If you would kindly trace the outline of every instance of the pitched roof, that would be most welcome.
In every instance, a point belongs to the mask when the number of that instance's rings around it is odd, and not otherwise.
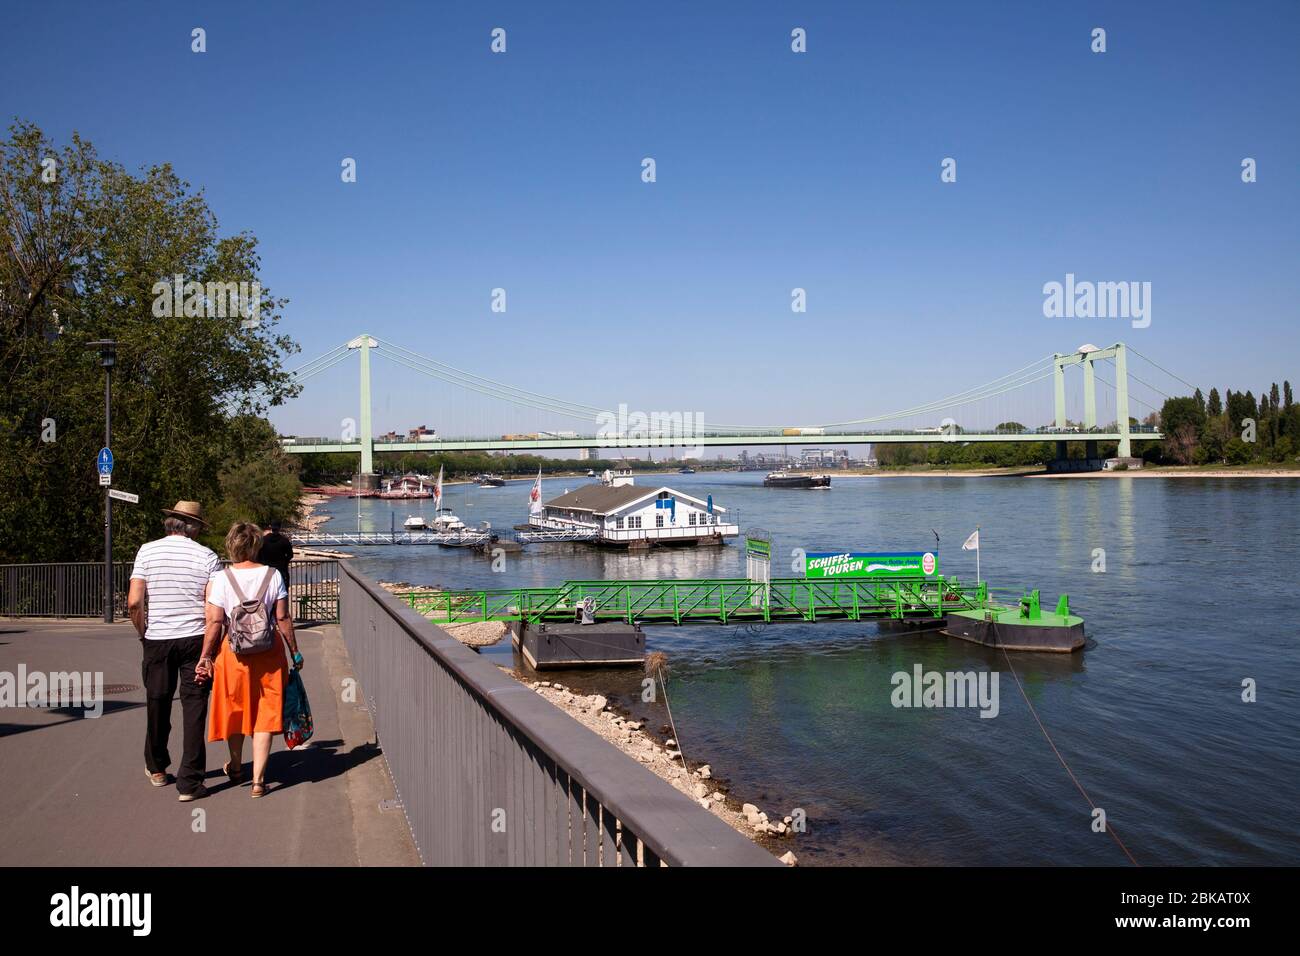
[[[588,511],[598,515],[604,515],[642,500],[655,498],[662,492],[667,492],[676,498],[688,500],[702,507],[706,504],[696,498],[663,486],[657,487],[628,485],[608,487],[600,484],[590,484],[566,493],[544,503],[545,508],[565,508],[582,511]],[[726,510],[715,506],[715,511],[722,512]]]

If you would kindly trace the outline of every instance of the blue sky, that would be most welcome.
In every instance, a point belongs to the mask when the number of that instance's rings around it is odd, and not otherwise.
[[[682,3],[18,4],[7,9],[0,105],[63,141],[75,129],[128,168],[164,161],[205,192],[225,232],[252,230],[260,239],[266,285],[290,301],[284,326],[309,359],[363,330],[468,370],[590,405],[702,412],[709,422],[813,424],[863,417],[971,387],[1053,352],[1123,339],[1193,383],[1254,389],[1300,374],[1298,132],[1300,3]],[[426,424],[451,434],[585,426],[508,408],[376,360],[375,425],[380,430]],[[1070,272],[1085,280],[1152,282],[1152,325],[1137,330],[1121,319],[1045,319],[1042,286]],[[356,408],[356,367],[347,364],[314,380],[296,403],[272,415],[286,433],[331,434]],[[1045,420],[1047,391],[988,412]],[[790,52],[791,28],[807,29],[808,53]],[[1259,182],[1241,183],[1242,157],[1257,159]],[[807,289],[808,313],[791,313],[791,288]],[[1107,29],[1107,53],[1090,52],[1090,30]],[[489,52],[492,28],[507,30],[507,53]],[[957,159],[957,183],[939,182],[944,157]],[[507,289],[508,312],[489,311],[494,287]],[[342,158],[357,159],[357,183],[340,181]],[[191,29],[207,30],[207,53],[191,53]],[[658,182],[641,182],[641,160],[655,158]]]

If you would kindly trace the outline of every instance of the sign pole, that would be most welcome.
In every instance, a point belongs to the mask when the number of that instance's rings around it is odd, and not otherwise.
[[[112,510],[111,477],[113,463],[111,449],[111,372],[115,362],[115,352],[116,342],[112,340],[97,340],[86,344],[99,349],[101,365],[105,371],[104,426],[105,433],[104,446],[97,460],[97,469],[100,475],[100,483],[105,492],[104,545],[104,577],[103,588],[104,600],[103,619],[106,624],[114,621],[114,609],[113,605],[114,589],[112,557]]]
[[[111,624],[114,620],[113,593],[112,534],[112,498],[109,492],[111,488],[105,487],[105,541],[104,564],[104,621]],[[105,364],[105,429],[104,448],[111,448],[111,364]]]

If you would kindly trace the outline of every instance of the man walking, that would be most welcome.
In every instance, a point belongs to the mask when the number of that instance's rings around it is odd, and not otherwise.
[[[209,685],[196,681],[195,667],[201,655],[205,626],[205,600],[210,577],[222,570],[216,553],[192,539],[208,527],[200,503],[180,500],[173,509],[163,509],[165,537],[141,545],[132,570],[127,609],[142,642],[142,676],[147,699],[147,726],[144,752],[146,773],[154,787],[165,787],[171,780],[166,772],[170,763],[169,744],[173,699],[179,687],[182,708],[183,750],[176,781],[180,802],[190,801],[208,795],[203,783],[206,769],[206,725]]]
[[[289,568],[294,552],[289,538],[281,533],[282,523],[278,520],[272,520],[266,528],[256,560],[260,564],[278,569],[287,588],[289,584]]]

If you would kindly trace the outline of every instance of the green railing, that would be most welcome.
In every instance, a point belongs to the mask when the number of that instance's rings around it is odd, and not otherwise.
[[[590,598],[596,620],[653,623],[788,621],[939,618],[955,610],[980,610],[989,607],[987,586],[963,584],[955,579],[878,578],[837,580],[775,579],[766,585],[744,579],[598,580],[569,581],[557,587],[452,591],[429,594],[410,592],[398,596],[415,611],[436,622],[449,623],[492,620],[535,622],[573,619],[581,603]]]

